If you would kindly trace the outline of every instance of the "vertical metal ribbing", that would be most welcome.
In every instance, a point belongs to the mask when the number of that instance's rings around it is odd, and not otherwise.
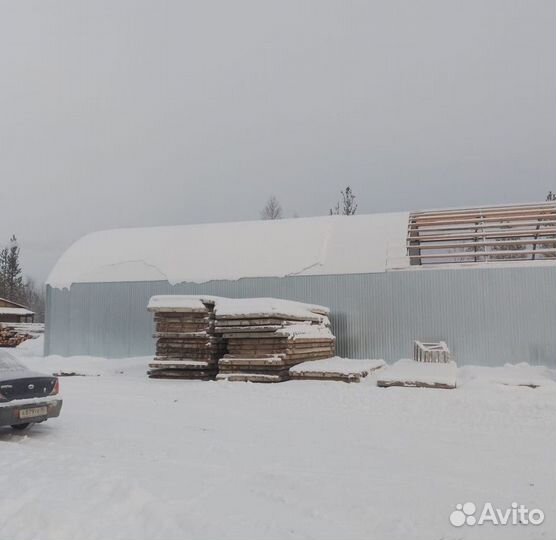
[[[75,284],[68,290],[48,289],[46,344],[48,353],[65,355],[88,354],[112,357],[153,354],[152,317],[146,310],[148,299],[155,294],[210,294],[234,297],[252,297],[271,296],[326,305],[331,308],[331,319],[337,339],[338,355],[356,358],[383,358],[389,361],[412,357],[414,340],[446,341],[458,364],[500,365],[524,361],[556,367],[556,303],[553,292],[556,287],[556,266],[460,269],[416,269],[373,274],[326,276],[301,276],[281,278],[252,278],[233,281],[215,281],[203,284],[185,283],[173,286],[165,282]]]

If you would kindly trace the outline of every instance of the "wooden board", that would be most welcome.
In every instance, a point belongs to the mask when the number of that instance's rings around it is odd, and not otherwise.
[[[457,385],[453,385],[441,383],[431,383],[420,381],[382,381],[377,381],[377,386],[386,388],[398,386],[399,387],[412,387],[427,388],[450,389],[455,389]]]
[[[278,318],[262,318],[258,319],[217,319],[215,325],[216,328],[238,327],[249,326],[282,326],[288,322],[286,320]]]
[[[206,371],[184,370],[166,370],[162,369],[160,370],[152,370],[148,372],[149,378],[156,379],[174,379],[197,380],[214,380],[217,371]]]
[[[243,326],[223,327],[215,326],[214,333],[221,333],[235,337],[235,335],[240,335],[247,334],[245,335],[264,333],[270,333],[271,335],[275,335],[275,331],[283,328],[283,325],[269,325],[265,326]]]
[[[324,381],[334,381],[352,383],[359,383],[360,381],[365,375],[351,373],[349,374],[324,372],[322,373],[302,373],[290,372],[290,378],[293,380],[301,380]]]
[[[217,380],[227,380],[233,382],[242,382],[265,383],[275,383],[289,380],[289,376],[286,374],[275,374],[253,373],[219,373],[216,377]]]
[[[156,369],[174,369],[197,370],[203,370],[209,367],[216,365],[216,362],[212,363],[204,361],[186,360],[160,360],[156,359],[149,364],[149,368]]]
[[[274,312],[270,313],[252,313],[248,315],[236,314],[232,315],[216,313],[216,318],[218,321],[233,320],[247,320],[276,319],[280,320],[301,322],[305,321],[316,322],[320,322],[322,315],[327,316],[329,313],[318,313],[315,309],[315,316],[310,316],[309,314],[302,316],[288,315]]]

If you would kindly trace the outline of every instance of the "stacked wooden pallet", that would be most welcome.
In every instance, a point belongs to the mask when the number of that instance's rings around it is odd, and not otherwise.
[[[429,362],[415,361],[411,359],[403,359],[390,366],[380,372],[377,377],[377,386],[382,387],[390,387],[394,386],[431,388],[454,389],[457,385],[457,366],[454,361],[440,362]]]
[[[377,385],[381,387],[387,387],[396,386],[452,389],[456,388],[457,378],[457,365],[452,359],[451,354],[446,342],[423,342],[415,340],[414,345],[414,360],[403,359],[390,366],[377,377]]]
[[[385,366],[385,362],[381,359],[360,360],[335,357],[323,360],[314,360],[302,363],[295,366],[290,369],[290,377],[295,380],[340,381],[350,383],[354,382],[357,383],[374,371],[378,370]]]
[[[156,356],[149,365],[149,378],[210,379],[215,377],[218,367],[218,359],[224,354],[225,346],[222,338],[214,335],[214,299],[206,298],[182,296],[163,296],[152,297],[148,307],[149,311],[154,313],[156,348]]]
[[[218,379],[226,379],[232,381],[269,382],[280,382],[289,379],[289,368],[301,362],[332,357],[335,353],[335,339],[330,330],[328,319],[328,309],[289,301],[262,298],[221,301],[217,304],[216,311],[215,333],[223,337],[227,344],[227,353],[220,359]]]

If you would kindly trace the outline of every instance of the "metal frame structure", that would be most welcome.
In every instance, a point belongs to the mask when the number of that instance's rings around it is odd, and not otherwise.
[[[556,201],[546,203],[436,211],[415,212],[410,214],[407,239],[407,252],[411,265],[445,264],[450,263],[540,260],[556,258]]]
[[[432,363],[447,363],[451,361],[451,354],[446,342],[442,341],[429,343],[424,343],[415,339],[414,344],[414,361]]]

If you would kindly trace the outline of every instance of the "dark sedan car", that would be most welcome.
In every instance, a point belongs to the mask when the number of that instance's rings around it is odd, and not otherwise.
[[[14,429],[21,430],[26,428],[35,423],[43,422],[49,418],[58,417],[62,406],[62,399],[58,398],[59,384],[57,377],[47,375],[31,371],[10,354],[0,349],[0,426],[10,426]]]

